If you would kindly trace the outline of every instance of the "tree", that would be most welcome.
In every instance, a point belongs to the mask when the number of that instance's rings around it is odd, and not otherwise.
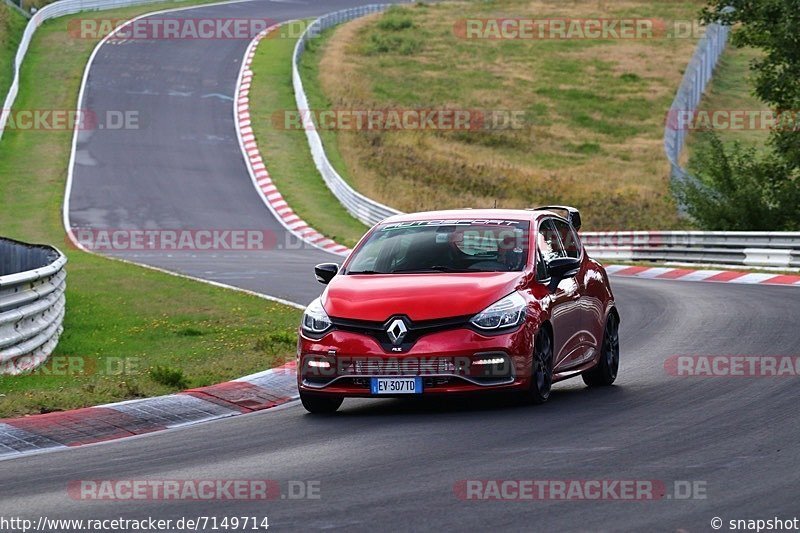
[[[800,122],[797,117],[800,112],[800,16],[800,0],[710,0],[708,5],[702,10],[701,19],[706,23],[717,22],[728,25],[736,25],[732,34],[732,44],[738,47],[750,46],[762,50],[765,54],[750,65],[754,74],[755,94],[777,112],[783,112],[784,122],[771,134],[770,143],[794,170],[800,168]]]
[[[770,134],[769,145],[762,150],[742,147],[738,142],[726,147],[714,132],[705,132],[688,166],[693,179],[674,184],[673,189],[678,200],[700,226],[712,230],[800,230],[800,124],[797,113],[800,108],[800,28],[800,0],[710,0],[700,15],[705,24],[716,22],[733,26],[732,39],[733,46],[758,48],[765,53],[751,64],[754,82],[754,93],[783,119]]]
[[[679,202],[686,207],[688,214],[704,229],[715,231],[774,230],[800,230],[800,190],[797,179],[787,179],[791,172],[784,160],[776,156],[774,151],[760,152],[754,148],[744,148],[738,142],[727,148],[714,132],[709,131],[699,134],[699,143],[689,163],[689,171],[693,179],[675,183],[673,190]]]

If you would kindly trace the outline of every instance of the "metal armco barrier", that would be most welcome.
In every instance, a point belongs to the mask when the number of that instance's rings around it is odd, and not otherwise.
[[[583,232],[580,236],[590,255],[599,259],[623,261],[657,261],[736,265],[757,267],[800,268],[800,232],[719,232],[677,231],[635,232]]]
[[[320,137],[315,128],[308,101],[299,72],[299,62],[308,40],[316,37],[327,28],[370,14],[384,11],[390,4],[374,4],[365,6],[343,10],[326,15],[313,22],[306,30],[298,41],[294,51],[292,73],[295,96],[298,110],[300,113],[314,162],[324,181],[328,187],[349,213],[364,224],[371,226],[389,216],[400,213],[399,211],[366,197],[351,187],[338,173],[330,162],[326,154]]]
[[[65,312],[66,258],[59,250],[49,246],[31,245],[8,239],[0,238],[0,374],[17,374],[34,368],[45,362],[54,349],[63,330],[62,324]]]
[[[2,138],[11,110],[19,90],[20,71],[22,63],[35,32],[44,21],[85,11],[96,11],[143,4],[156,3],[163,0],[60,0],[43,7],[32,16],[27,24],[15,56],[13,80],[0,113],[0,140]]]
[[[679,181],[689,179],[689,175],[680,164],[680,160],[688,130],[687,125],[682,117],[692,114],[697,109],[707,85],[711,80],[716,66],[728,42],[730,27],[717,24],[710,24],[706,29],[705,35],[701,38],[691,59],[684,73],[682,81],[667,115],[664,137],[664,149],[671,168],[671,179]]]

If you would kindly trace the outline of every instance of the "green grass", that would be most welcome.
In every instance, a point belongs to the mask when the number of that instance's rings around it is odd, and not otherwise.
[[[25,241],[55,244],[68,255],[67,306],[64,332],[55,353],[54,363],[41,371],[20,377],[0,376],[0,416],[10,416],[72,408],[175,391],[184,386],[197,387],[231,379],[273,366],[293,356],[298,310],[255,297],[76,251],[66,243],[60,217],[72,135],[70,131],[36,131],[8,130],[0,143],[0,226],[3,235]],[[66,18],[46,22],[37,32],[22,69],[21,88],[15,109],[74,109],[85,64],[95,43],[90,40],[69,38]],[[150,11],[185,5],[172,2],[106,12],[102,16],[126,18]],[[85,372],[65,375],[56,363],[68,361]],[[103,371],[120,367],[120,362],[125,362],[125,373]]]
[[[325,109],[445,108],[522,111],[525,123],[520,128],[471,131],[350,131],[322,132],[323,141],[337,170],[362,193],[404,211],[471,206],[527,207],[542,203],[576,204],[585,212],[586,229],[625,229],[684,228],[689,223],[678,216],[668,185],[669,170],[662,144],[664,118],[696,43],[696,39],[582,40],[469,40],[456,37],[453,26],[465,18],[515,17],[560,18],[658,18],[677,21],[696,17],[702,1],[655,3],[642,1],[561,3],[521,0],[496,0],[489,2],[442,3],[399,8],[340,26],[311,46],[303,60],[303,78],[313,107]]]
[[[299,129],[285,129],[281,126],[284,112],[296,110],[291,78],[291,59],[296,39],[277,38],[262,40],[252,64],[255,79],[249,94],[254,133],[272,179],[290,206],[310,225],[341,244],[353,246],[368,228],[347,213],[323,182],[313,162],[304,131]],[[339,169],[343,169],[341,158],[337,152],[330,152],[331,162]],[[311,108],[316,110],[316,103],[321,97],[317,91],[309,94]]]
[[[753,86],[749,66],[750,62],[759,57],[759,51],[751,48],[739,48],[729,45],[722,55],[711,84],[703,98],[699,107],[699,111],[753,111],[770,109],[753,92]],[[764,129],[717,129],[716,131],[726,145],[738,141],[746,146],[762,147],[769,136],[769,131]],[[696,133],[692,132],[687,138],[688,154],[697,143]]]
[[[24,31],[27,21],[21,14],[4,3],[0,3],[0,105],[2,105],[13,78],[13,63],[19,42]]]

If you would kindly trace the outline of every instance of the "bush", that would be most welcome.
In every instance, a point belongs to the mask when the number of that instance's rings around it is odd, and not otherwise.
[[[203,336],[205,333],[201,330],[196,328],[190,327],[187,327],[176,330],[176,335],[190,337]]]
[[[268,354],[278,354],[292,351],[297,342],[297,334],[293,331],[275,331],[257,340],[253,348],[259,352],[264,352]]]
[[[363,51],[366,55],[373,55],[395,53],[402,55],[411,55],[419,51],[422,47],[422,41],[417,32],[413,31],[416,27],[412,19],[410,11],[406,8],[392,7],[381,16],[374,29],[369,32],[368,38],[364,39]]]
[[[150,377],[157,383],[176,389],[186,389],[188,386],[188,380],[182,370],[164,366],[156,366],[150,369]]]
[[[393,31],[398,31],[412,28],[414,25],[408,10],[400,7],[391,7],[386,11],[377,24],[378,28],[382,30]]]
[[[689,163],[689,172],[694,178],[673,186],[678,201],[701,228],[714,231],[792,231],[800,229],[800,175],[773,150],[760,152],[753,148],[744,148],[738,142],[726,147],[714,132],[701,133],[699,144]]]

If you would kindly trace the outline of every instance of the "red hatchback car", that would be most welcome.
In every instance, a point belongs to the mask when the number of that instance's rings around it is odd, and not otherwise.
[[[431,212],[393,216],[370,229],[343,264],[327,263],[315,267],[316,278],[328,288],[306,308],[299,331],[297,376],[300,398],[310,413],[333,413],[346,397],[397,397],[501,391],[523,392],[534,404],[547,401],[553,382],[580,375],[589,386],[611,385],[616,378],[619,362],[618,314],[605,268],[587,255],[579,240],[580,213],[572,207],[552,206],[530,210],[472,209]]]

